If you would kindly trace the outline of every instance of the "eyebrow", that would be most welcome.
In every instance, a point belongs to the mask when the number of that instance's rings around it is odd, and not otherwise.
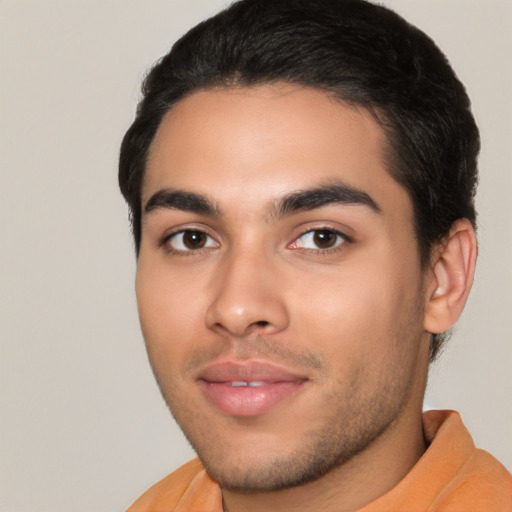
[[[376,213],[382,213],[382,210],[373,198],[365,192],[361,190],[343,183],[322,185],[317,187],[294,192],[281,198],[273,209],[272,215],[279,218],[299,212],[311,210],[326,206],[333,204],[356,205],[361,205],[367,207]]]
[[[146,214],[159,209],[172,209],[186,211],[211,216],[221,216],[218,209],[205,195],[174,189],[161,189],[151,196],[145,205],[144,212]]]
[[[381,209],[372,197],[360,189],[341,183],[318,186],[310,189],[300,190],[286,195],[275,202],[271,208],[271,216],[278,219],[298,212],[312,210],[333,204],[356,205],[362,205],[377,213],[382,213]],[[209,199],[205,195],[176,189],[167,188],[158,191],[150,197],[144,208],[145,214],[161,209],[172,209],[191,212],[214,217],[219,217],[221,213],[218,207]]]

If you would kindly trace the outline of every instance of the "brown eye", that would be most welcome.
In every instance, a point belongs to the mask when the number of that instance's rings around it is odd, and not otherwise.
[[[313,229],[302,234],[292,245],[293,248],[307,250],[319,251],[323,250],[327,251],[338,247],[349,240],[347,237],[340,232],[330,229]]]
[[[206,243],[207,239],[206,235],[202,232],[198,231],[185,231],[183,234],[183,244],[189,249],[196,249],[204,247]]]
[[[315,244],[318,248],[322,248],[325,249],[333,247],[336,243],[339,235],[332,231],[324,230],[318,230],[313,232],[313,240]]]
[[[217,244],[213,238],[203,231],[195,230],[185,230],[174,234],[167,240],[171,250],[178,252],[188,252],[208,248],[217,247]]]

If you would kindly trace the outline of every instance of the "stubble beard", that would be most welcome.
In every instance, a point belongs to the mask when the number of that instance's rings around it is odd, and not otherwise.
[[[372,395],[363,400],[357,392],[357,386],[362,383],[357,380],[344,396],[337,397],[322,427],[310,430],[302,434],[303,443],[290,454],[265,454],[264,460],[252,461],[246,458],[244,453],[231,453],[228,441],[223,447],[221,439],[199,432],[195,425],[204,425],[204,419],[189,409],[183,415],[183,404],[174,403],[160,387],[171,412],[208,473],[222,488],[244,494],[272,492],[299,486],[316,480],[351,460],[391,429],[401,414],[408,401],[408,393],[411,383],[398,382],[393,380],[382,386]],[[290,429],[296,428],[295,424],[290,424]]]
[[[236,471],[226,472],[224,467],[211,464],[206,457],[204,463],[208,472],[219,481],[222,487],[236,492],[249,493],[272,492],[299,486],[316,480],[347,463],[389,429],[400,414],[402,407],[402,403],[393,411],[383,411],[381,397],[376,396],[366,404],[361,404],[356,414],[351,417],[345,412],[337,411],[323,429],[316,429],[303,435],[304,443],[296,452],[284,457],[269,458],[267,465],[243,470],[239,466]]]
[[[333,386],[329,394],[324,395],[325,413],[317,426],[301,432],[301,443],[288,453],[265,454],[265,446],[261,447],[262,456],[255,460],[241,450],[232,450],[228,433],[222,432],[218,435],[210,431],[205,417],[187,402],[185,392],[160,381],[156,368],[152,365],[161,393],[171,412],[208,473],[222,488],[240,493],[249,494],[272,492],[299,486],[318,479],[351,460],[393,429],[409,404],[415,384],[415,364],[418,354],[412,354],[407,365],[396,353],[389,367],[382,369],[376,360],[373,368],[361,368],[353,373],[348,383]],[[410,328],[413,321],[408,325],[403,325],[397,328],[395,340],[403,340],[391,349],[400,352],[406,343],[420,347],[421,335]],[[290,421],[290,430],[303,427]],[[412,319],[419,312],[411,307]],[[373,377],[376,371],[380,378]]]

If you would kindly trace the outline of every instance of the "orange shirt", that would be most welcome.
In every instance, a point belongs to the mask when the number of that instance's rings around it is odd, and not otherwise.
[[[386,494],[362,508],[360,512],[512,512],[512,477],[504,467],[487,452],[475,448],[472,438],[455,411],[430,411],[424,414],[424,430],[429,448],[405,478]],[[194,459],[153,486],[129,508],[127,512],[222,512],[222,497],[219,485],[207,475],[198,459]]]

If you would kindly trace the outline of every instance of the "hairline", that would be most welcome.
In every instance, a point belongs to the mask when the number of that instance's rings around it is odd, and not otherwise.
[[[283,78],[263,80],[255,80],[245,84],[236,75],[223,81],[217,80],[209,84],[198,85],[190,88],[174,101],[168,105],[159,122],[147,147],[145,157],[143,162],[139,190],[139,216],[142,221],[143,213],[143,197],[146,172],[151,156],[152,147],[158,132],[165,119],[177,105],[194,94],[211,91],[248,90],[256,87],[278,85],[294,85],[306,89],[315,90],[325,94],[330,99],[355,111],[360,110],[367,112],[375,120],[382,132],[385,141],[381,149],[383,168],[398,185],[403,188],[412,204],[413,216],[413,230],[418,254],[422,270],[426,268],[430,260],[430,255],[436,241],[433,241],[430,247],[425,247],[420,236],[420,228],[418,224],[418,216],[417,205],[408,187],[398,179],[398,175],[404,174],[403,168],[406,164],[393,142],[392,138],[396,133],[393,123],[388,120],[383,108],[378,106],[373,103],[354,100],[343,96],[343,91],[330,88],[319,83],[315,84],[310,84],[298,79],[288,80]],[[142,222],[139,222],[139,242],[142,238]],[[137,256],[140,246],[137,251]]]

